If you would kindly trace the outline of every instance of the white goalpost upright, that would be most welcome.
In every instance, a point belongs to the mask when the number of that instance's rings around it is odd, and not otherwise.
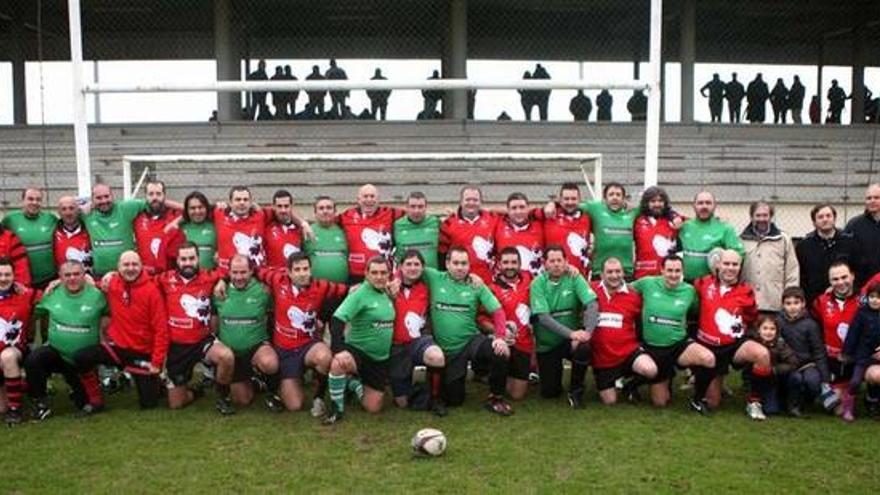
[[[81,196],[89,196],[91,189],[91,173],[86,108],[87,94],[112,93],[164,92],[209,92],[351,90],[510,90],[595,89],[623,89],[646,90],[648,94],[645,147],[644,186],[656,185],[658,172],[660,115],[661,97],[660,91],[662,24],[662,0],[644,0],[650,2],[650,30],[649,61],[646,80],[617,80],[599,81],[569,80],[485,80],[463,79],[403,80],[372,80],[366,81],[344,80],[294,81],[286,80],[252,81],[218,81],[203,83],[125,84],[85,83],[83,71],[80,0],[68,0],[71,59],[73,73],[72,86],[74,97],[73,119],[75,139],[78,190]]]

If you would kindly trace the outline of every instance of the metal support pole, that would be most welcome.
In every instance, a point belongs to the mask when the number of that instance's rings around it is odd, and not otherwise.
[[[662,98],[660,80],[661,49],[662,33],[662,0],[651,0],[651,15],[648,78],[648,103],[646,127],[644,184],[646,188],[657,184],[658,178],[660,115]]]
[[[78,194],[82,197],[91,196],[91,173],[87,122],[86,101],[86,94],[84,90],[82,43],[80,0],[68,0],[71,63],[72,67],[73,117],[76,157]]]
[[[680,102],[682,123],[692,123],[694,119],[694,67],[696,56],[696,0],[683,0],[681,6],[680,29],[680,52],[681,74],[681,97]]]

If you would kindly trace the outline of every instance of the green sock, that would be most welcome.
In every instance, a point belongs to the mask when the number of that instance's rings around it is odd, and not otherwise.
[[[331,403],[335,406],[336,410],[341,413],[344,411],[344,397],[347,383],[347,379],[346,375],[335,375],[331,373],[328,377],[328,384]]]
[[[361,380],[353,377],[349,379],[347,387],[350,392],[354,393],[359,401],[363,401],[364,391],[363,386]]]

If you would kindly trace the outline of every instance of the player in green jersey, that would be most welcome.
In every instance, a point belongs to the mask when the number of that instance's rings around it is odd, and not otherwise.
[[[52,373],[61,373],[72,390],[73,400],[83,414],[90,414],[101,409],[103,405],[96,374],[92,372],[80,374],[75,366],[74,356],[79,350],[99,344],[101,329],[107,324],[108,305],[101,291],[85,281],[85,270],[81,262],[69,259],[60,268],[61,285],[45,294],[34,310],[38,313],[46,313],[49,317],[48,343],[34,351],[24,360],[29,388],[28,392],[34,403],[33,418],[41,422],[52,414],[46,387],[47,381]]]
[[[345,233],[336,221],[337,214],[335,204],[329,196],[319,196],[314,203],[315,224],[311,226],[315,237],[304,239],[304,250],[311,260],[312,273],[313,277],[340,283],[346,283],[349,277],[348,266],[348,248]]]
[[[564,250],[561,246],[553,245],[545,249],[545,271],[533,280],[530,287],[530,304],[536,343],[536,354],[540,376],[541,396],[545,398],[558,397],[562,392],[563,359],[572,361],[568,399],[572,408],[579,409],[583,407],[584,377],[591,358],[590,340],[598,319],[598,305],[596,296],[583,276],[570,270]]]
[[[653,404],[659,408],[668,405],[670,398],[670,381],[674,376],[676,368],[691,368],[695,376],[694,394],[689,404],[693,410],[705,415],[710,412],[706,399],[706,392],[714,376],[715,358],[711,351],[688,337],[688,320],[697,314],[699,302],[697,293],[693,286],[683,281],[683,260],[675,254],[666,257],[662,264],[662,276],[646,277],[632,283],[632,287],[642,295],[643,302],[641,324],[643,346],[657,365],[658,373],[651,383],[650,391]]]
[[[133,221],[138,214],[146,208],[146,201],[139,199],[134,199],[115,202],[113,194],[109,186],[104,184],[97,184],[93,187],[92,198],[92,209],[85,217],[84,222],[89,233],[92,248],[93,264],[93,270],[96,276],[101,276],[116,269],[117,262],[122,252],[135,249]]]
[[[440,221],[437,216],[427,215],[427,199],[424,193],[415,190],[408,197],[405,210],[407,214],[393,223],[393,236],[395,248],[395,261],[399,264],[404,253],[411,249],[415,249],[421,253],[425,261],[425,267],[438,269],[438,254]]]
[[[679,243],[684,264],[684,280],[692,282],[710,273],[708,261],[709,253],[715,248],[731,249],[735,251],[742,257],[745,253],[742,243],[732,225],[719,219],[715,216],[716,204],[715,198],[711,193],[704,191],[695,195],[693,205],[695,218],[685,221],[679,231]]]
[[[36,188],[26,188],[22,193],[22,199],[21,210],[12,212],[3,218],[3,225],[18,236],[27,252],[30,267],[31,285],[36,288],[45,288],[49,281],[55,279],[57,275],[53,250],[53,238],[58,219],[53,214],[43,210],[42,205],[43,195],[41,190]]]
[[[207,197],[199,191],[193,191],[186,196],[183,203],[184,207],[179,228],[185,239],[198,247],[199,257],[199,265],[201,269],[210,270],[215,268],[215,256],[217,245],[217,239],[215,227],[209,215],[212,209]]]
[[[367,260],[365,282],[347,296],[333,314],[331,328],[334,349],[339,349],[332,359],[328,381],[331,410],[324,420],[324,424],[332,424],[342,420],[344,412],[344,397],[349,375],[357,375],[363,383],[362,407],[370,413],[376,413],[381,410],[389,372],[389,361],[395,315],[394,302],[386,291],[390,275],[390,267],[385,257],[377,256]]]
[[[605,185],[603,189],[603,201],[593,201],[580,204],[582,211],[586,211],[590,215],[592,233],[594,237],[592,271],[593,276],[599,276],[605,259],[612,257],[618,258],[623,265],[626,277],[631,278],[633,274],[634,242],[633,233],[633,224],[639,213],[639,209],[626,209],[626,192],[624,186],[619,183],[613,182]]]

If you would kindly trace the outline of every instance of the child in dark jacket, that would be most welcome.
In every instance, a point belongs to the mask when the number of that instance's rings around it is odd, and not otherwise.
[[[755,330],[751,336],[752,339],[766,347],[770,351],[771,363],[773,373],[766,390],[762,391],[763,410],[767,414],[778,414],[780,410],[778,396],[778,388],[780,384],[785,384],[789,375],[797,369],[799,361],[797,355],[788,345],[780,333],[779,325],[775,317],[770,315],[762,315],[757,320]]]
[[[849,423],[855,419],[854,400],[862,381],[868,381],[868,392],[866,399],[870,409],[872,402],[875,408],[880,398],[877,393],[880,382],[880,283],[873,283],[866,289],[866,300],[864,305],[860,307],[849,327],[844,343],[843,352],[845,358],[854,362],[854,372],[849,384],[848,389],[843,398],[843,410],[841,418]]]

